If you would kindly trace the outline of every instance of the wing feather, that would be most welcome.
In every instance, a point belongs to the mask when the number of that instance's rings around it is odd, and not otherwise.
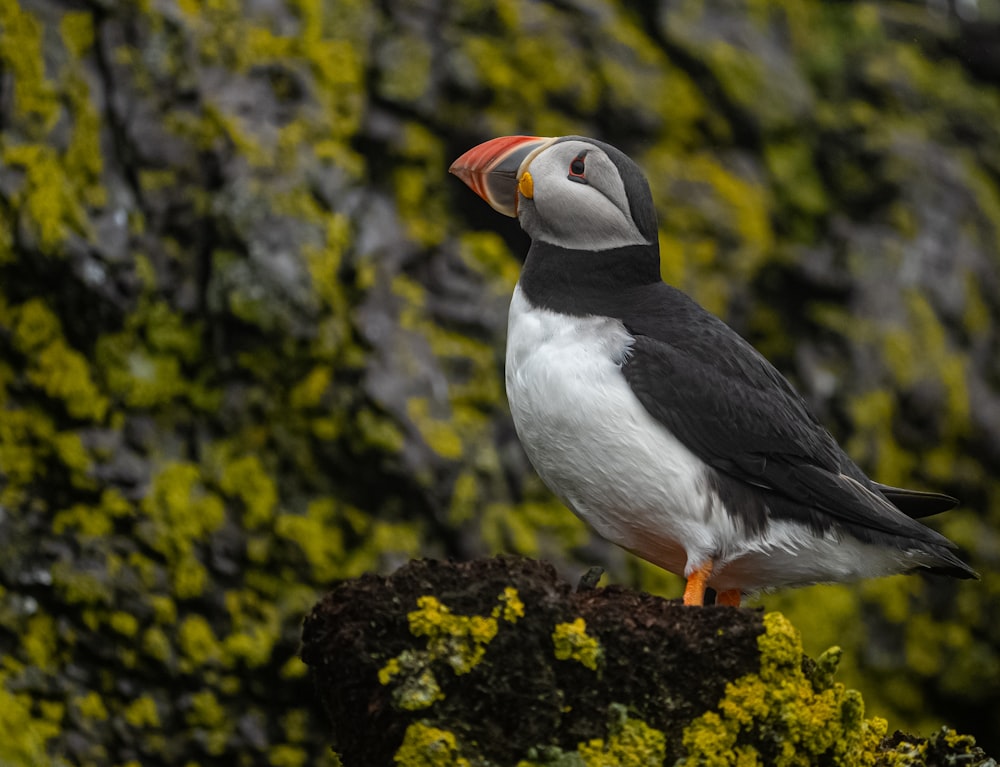
[[[638,333],[623,372],[637,398],[649,412],[707,464],[728,477],[772,493],[788,502],[774,504],[775,511],[815,526],[822,519],[836,521],[864,539],[871,533],[905,537],[934,545],[952,546],[943,536],[918,523],[894,506],[846,455],[789,384],[756,350],[719,321],[711,344],[697,343],[695,351]],[[711,359],[705,359],[705,349],[712,349]]]

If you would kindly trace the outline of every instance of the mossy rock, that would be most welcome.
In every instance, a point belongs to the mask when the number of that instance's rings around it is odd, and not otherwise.
[[[333,746],[345,766],[491,765],[497,767],[715,765],[928,765],[959,757],[969,764],[988,764],[972,739],[946,731],[926,740],[898,733],[886,738],[887,723],[878,717],[866,719],[861,695],[833,681],[841,650],[833,647],[816,661],[804,655],[797,630],[778,612],[711,606],[699,609],[620,587],[572,589],[550,566],[530,559],[500,558],[457,564],[425,560],[412,562],[389,577],[367,576],[341,584],[315,607],[304,625],[302,654],[329,717]]]

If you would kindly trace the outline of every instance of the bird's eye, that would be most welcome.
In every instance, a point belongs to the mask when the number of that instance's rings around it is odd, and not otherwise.
[[[581,183],[587,183],[585,175],[586,166],[585,165],[585,158],[587,153],[586,149],[575,157],[570,164],[568,176],[569,180]]]

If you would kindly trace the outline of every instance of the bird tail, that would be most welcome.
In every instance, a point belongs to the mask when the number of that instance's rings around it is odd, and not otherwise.
[[[930,516],[950,510],[958,504],[958,500],[950,496],[943,494],[895,487],[873,482],[871,486],[901,511],[911,518],[918,519]]]

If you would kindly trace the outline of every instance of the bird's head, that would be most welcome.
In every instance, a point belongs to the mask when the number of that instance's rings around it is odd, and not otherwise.
[[[648,184],[636,164],[621,151],[598,140],[577,136],[550,138],[527,136],[508,136],[490,140],[469,150],[453,163],[449,169],[496,210],[508,216],[517,217],[524,231],[533,239],[572,250],[601,251],[656,242],[656,216]]]

